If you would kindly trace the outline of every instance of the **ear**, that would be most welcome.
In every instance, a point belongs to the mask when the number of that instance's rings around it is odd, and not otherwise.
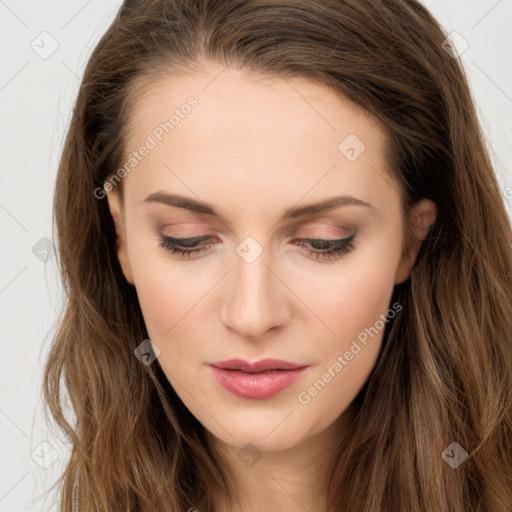
[[[395,284],[400,284],[408,279],[417,258],[421,245],[427,234],[431,225],[435,222],[437,215],[437,208],[435,203],[429,199],[424,198],[417,202],[413,207],[411,213],[410,224],[413,230],[412,236],[413,242],[411,247],[408,253],[403,254],[398,265],[395,277]]]
[[[114,222],[116,234],[116,252],[121,268],[126,279],[129,283],[134,284],[132,272],[127,252],[126,241],[126,233],[124,223],[123,207],[122,207],[119,194],[109,190],[106,194],[107,194],[109,208]]]

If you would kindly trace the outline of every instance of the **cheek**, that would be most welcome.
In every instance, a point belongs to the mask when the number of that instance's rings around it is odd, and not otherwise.
[[[150,251],[139,245],[132,248],[130,259],[133,276],[139,302],[150,338],[158,344],[168,343],[184,323],[190,322],[190,318],[199,315],[200,302],[208,290],[208,283],[204,278],[204,274],[201,279],[197,274],[187,270],[187,264],[172,261],[163,254],[157,254],[161,249],[152,247]]]
[[[396,247],[383,245],[381,250],[369,250],[358,259],[346,260],[343,266],[320,283],[309,282],[304,289],[308,289],[308,304],[329,329],[322,330],[328,335],[322,335],[315,345],[315,353],[318,363],[315,370],[304,383],[298,397],[299,403],[314,416],[319,418],[317,428],[324,428],[332,422],[348,407],[367,380],[377,361],[385,328],[390,319],[395,317],[395,311],[390,302],[393,290],[396,265],[399,259],[399,243]],[[319,411],[316,415],[312,411]]]
[[[190,390],[190,367],[197,367],[197,358],[202,355],[201,346],[204,352],[204,334],[200,327],[204,322],[204,315],[201,311],[201,299],[206,293],[205,284],[187,281],[183,272],[168,266],[160,271],[146,267],[138,272],[134,276],[139,302],[149,337],[159,350],[158,361],[161,368],[176,391],[180,393]],[[184,388],[182,383],[187,383]]]
[[[306,279],[307,273],[302,276],[302,296],[305,302],[311,309],[330,329],[335,344],[345,344],[375,324],[381,314],[385,314],[390,305],[396,271],[400,256],[400,239],[390,244],[382,242],[362,246],[338,265],[332,267]],[[332,350],[330,344],[327,349]]]

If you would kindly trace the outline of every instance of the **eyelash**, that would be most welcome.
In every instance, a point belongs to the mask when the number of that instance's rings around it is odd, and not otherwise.
[[[351,252],[354,248],[353,242],[355,234],[347,238],[331,240],[321,239],[300,239],[301,242],[316,243],[331,246],[330,250],[324,251],[311,249],[299,244],[309,256],[313,256],[317,259],[333,260]],[[162,235],[159,246],[174,254],[178,254],[183,258],[191,259],[192,254],[202,254],[206,249],[204,245],[202,247],[191,249],[181,248],[185,245],[193,246],[199,242],[208,240],[210,237],[207,235],[188,238],[175,238],[168,236]]]

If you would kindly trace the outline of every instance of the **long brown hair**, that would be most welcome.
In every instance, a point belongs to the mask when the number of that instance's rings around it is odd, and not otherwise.
[[[329,509],[338,512],[452,511],[508,512],[512,511],[512,239],[510,223],[481,132],[465,75],[458,58],[443,48],[446,35],[426,8],[414,0],[127,0],[89,58],[77,99],[58,171],[54,208],[61,272],[67,300],[46,366],[44,396],[48,410],[72,441],[71,457],[62,478],[61,511],[71,511],[74,484],[79,481],[81,511],[213,511],[212,489],[224,489],[231,504],[237,495],[225,466],[207,441],[204,429],[176,395],[158,364],[144,365],[133,355],[137,346],[148,337],[134,287],[125,280],[117,258],[115,228],[106,202],[95,193],[123,163],[132,105],[147,84],[168,72],[182,73],[199,68],[207,60],[270,76],[305,77],[321,82],[375,115],[388,132],[387,154],[394,179],[401,185],[405,233],[410,233],[407,215],[415,201],[425,197],[437,203],[438,214],[407,281],[395,287],[393,302],[398,301],[404,308],[386,328],[380,358],[354,403],[358,410],[345,439],[334,451],[325,493]],[[469,455],[456,469],[446,461],[455,451]],[[65,415],[64,392],[72,408],[72,418]],[[413,240],[406,236],[405,250]],[[122,195],[122,181],[115,190]]]

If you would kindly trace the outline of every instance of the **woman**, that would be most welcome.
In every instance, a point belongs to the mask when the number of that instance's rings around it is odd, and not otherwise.
[[[73,441],[72,455],[62,479],[62,510],[149,511],[407,511],[504,512],[512,508],[512,240],[509,220],[481,133],[464,73],[441,28],[424,7],[412,0],[286,0],[278,3],[264,0],[157,0],[125,3],[90,58],[75,107],[59,169],[54,203],[63,282],[69,299],[45,369],[45,397],[52,416]],[[60,394],[61,377],[77,419],[74,426],[66,420]]]

